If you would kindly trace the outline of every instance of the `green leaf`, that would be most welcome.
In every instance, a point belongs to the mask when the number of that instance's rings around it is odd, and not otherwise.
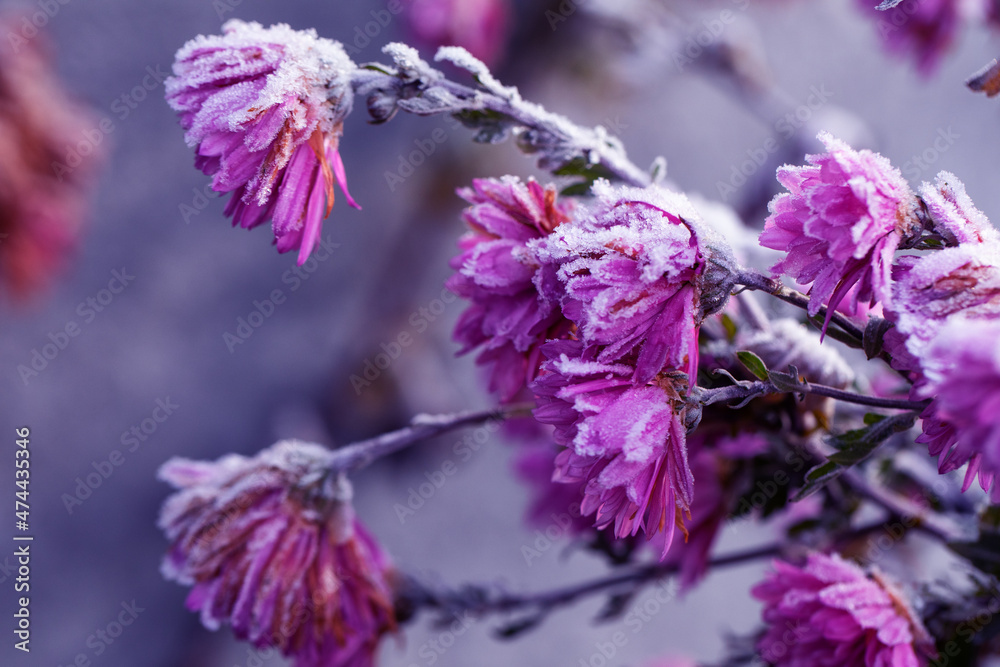
[[[752,351],[737,351],[736,355],[741,364],[751,372],[754,376],[763,381],[769,381],[769,373],[765,363]]]
[[[830,456],[828,460],[806,473],[805,484],[793,500],[798,501],[814,493],[837,478],[846,470],[861,463],[873,455],[880,445],[893,435],[907,430],[914,425],[917,414],[908,412],[888,417],[873,419],[880,415],[866,416],[866,423],[870,418],[873,422],[864,428],[850,431],[830,439],[830,444],[839,450]]]
[[[738,330],[735,321],[727,314],[723,313],[721,316],[721,321],[727,335],[728,340],[731,341],[735,339]]]

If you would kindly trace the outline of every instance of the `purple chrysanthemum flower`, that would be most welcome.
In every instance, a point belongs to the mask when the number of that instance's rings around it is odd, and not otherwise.
[[[548,342],[542,350],[549,359],[532,387],[539,403],[534,413],[537,420],[553,425],[556,442],[566,447],[557,457],[554,480],[571,484],[585,483],[581,513],[594,516],[594,525],[598,530],[613,526],[615,537],[624,538],[643,533],[662,542],[661,554],[665,555],[673,538],[675,525],[684,530],[683,517],[689,515],[693,496],[693,477],[687,460],[685,404],[679,390],[686,391],[687,377],[663,378],[658,385],[636,386],[633,382],[634,368],[624,364],[605,364],[598,361],[596,347],[584,348],[580,341],[568,340]]]
[[[942,171],[937,176],[934,184],[924,183],[920,190],[920,195],[926,207],[935,231],[951,246],[980,243],[1000,243],[1000,236],[989,220],[974,204],[966,192],[964,184],[953,174]]]
[[[934,398],[924,421],[923,433],[916,441],[928,443],[931,454],[939,457],[939,471],[948,472],[968,463],[963,490],[968,488],[978,475],[980,486],[989,493],[993,502],[1000,502],[1000,487],[994,483],[1000,468],[1000,422],[996,419],[1000,406],[1000,320],[955,319],[943,327],[925,348],[921,359],[925,380],[915,393],[918,398]]]
[[[972,4],[963,0],[906,0],[896,7],[885,11],[875,10],[877,3],[866,0],[858,0],[863,10],[876,19],[876,28],[887,49],[901,55],[914,57],[919,72],[926,76],[933,72],[953,42],[966,17],[963,7]]]
[[[177,53],[172,76],[166,83],[167,101],[179,114],[187,143],[197,149],[196,166],[213,177],[212,188],[219,193],[234,193],[225,210],[235,223],[249,229],[270,219],[279,253],[299,249],[298,264],[304,263],[320,236],[322,220],[330,214],[334,200],[333,180],[337,181],[351,206],[358,207],[347,191],[346,176],[338,148],[343,122],[352,107],[351,74],[356,67],[339,43],[317,37],[315,31],[295,31],[283,23],[269,28],[233,19],[224,24],[222,36],[200,36],[184,45]]]
[[[472,302],[457,323],[454,336],[463,346],[460,354],[482,347],[477,363],[491,366],[490,390],[499,394],[502,401],[510,401],[533,379],[541,362],[540,345],[548,338],[558,338],[570,325],[559,313],[558,301],[543,298],[533,282],[539,265],[527,248],[528,241],[545,237],[569,219],[571,208],[566,202],[557,202],[555,186],[543,187],[533,180],[524,183],[510,176],[499,179],[475,179],[471,189],[463,189],[458,193],[472,205],[464,211],[464,219],[471,229],[459,242],[462,252],[450,262],[456,272],[446,283],[448,289]]]
[[[650,382],[663,371],[683,370],[693,379],[698,365],[698,329],[705,315],[723,307],[732,288],[731,255],[722,241],[711,234],[685,196],[657,188],[613,188],[605,181],[598,181],[592,189],[598,201],[591,216],[570,225],[565,225],[546,238],[531,244],[540,260],[550,269],[555,268],[558,281],[550,298],[561,296],[563,314],[577,325],[577,334],[585,345],[600,345],[596,360],[607,365],[623,361],[634,365],[634,381],[638,386]],[[544,271],[539,273],[540,279],[552,275]]]
[[[809,313],[814,316],[824,304],[829,306],[828,319],[853,286],[857,285],[852,304],[856,311],[858,303],[888,302],[892,261],[900,240],[919,228],[916,212],[917,200],[899,171],[880,155],[866,150],[857,151],[825,132],[817,135],[830,152],[806,157],[810,165],[781,167],[777,178],[790,192],[777,195],[769,205],[770,214],[760,237],[760,245],[789,253],[771,269],[792,277],[802,284],[812,283],[810,290]]]
[[[318,445],[285,440],[251,458],[231,454],[212,463],[173,458],[162,467],[159,476],[179,490],[164,503],[159,524],[172,542],[162,568],[165,577],[193,587],[186,601],[189,609],[200,612],[203,624],[214,631],[224,622],[231,625],[236,636],[259,647],[276,646],[299,667],[370,667],[380,636],[396,628],[389,580],[394,576],[386,555],[353,515],[346,480],[336,484],[325,471],[331,452]]]
[[[802,568],[780,561],[774,561],[774,572],[752,589],[753,596],[765,603],[763,617],[768,627],[758,645],[762,659],[777,667],[840,667],[845,665],[869,667],[918,667],[926,664],[935,651],[929,636],[901,593],[876,571],[870,577],[859,567],[836,554],[828,555],[812,553]]]

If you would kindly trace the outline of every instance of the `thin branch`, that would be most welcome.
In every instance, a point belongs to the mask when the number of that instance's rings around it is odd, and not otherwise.
[[[419,415],[414,418],[409,426],[365,440],[356,442],[337,449],[332,452],[329,467],[332,472],[346,472],[363,468],[379,458],[389,455],[412,445],[462,427],[503,420],[511,417],[528,416],[535,405],[529,404],[515,404],[489,410],[473,411],[440,415]]]
[[[743,271],[737,275],[736,282],[750,290],[763,291],[779,299],[808,312],[809,302],[809,297],[802,293],[784,286],[778,281],[755,272]],[[846,317],[835,311],[830,318],[830,322],[837,325],[845,333],[857,341],[859,347],[863,339],[865,333]],[[827,306],[822,306],[817,315],[824,320],[827,316],[828,310]]]
[[[756,397],[778,393],[795,393],[820,395],[846,402],[878,408],[917,411],[922,411],[931,401],[913,401],[902,399],[892,399],[870,396],[823,385],[800,381],[792,387],[779,387],[771,382],[757,381],[753,382],[743,382],[714,389],[698,388],[696,392],[692,392],[692,398],[703,405],[740,401],[740,405]]]
[[[472,74],[478,86],[474,87],[454,82],[422,60],[414,49],[401,44],[391,44],[383,50],[394,59],[394,67],[376,63],[367,65],[356,72],[352,83],[356,94],[367,99],[369,111],[375,122],[386,122],[399,110],[423,116],[443,114],[452,114],[468,126],[479,130],[477,141],[495,143],[514,135],[522,151],[539,154],[539,166],[560,175],[603,176],[639,187],[649,186],[655,180],[650,174],[630,161],[620,140],[608,133],[603,127],[585,128],[522,98],[516,88],[504,86],[495,79],[485,65],[458,47],[441,48],[436,59],[449,61]]]
[[[520,595],[501,591],[492,591],[474,586],[452,591],[433,591],[412,580],[408,583],[412,586],[406,593],[408,601],[416,607],[434,608],[449,614],[466,613],[476,616],[484,616],[491,613],[531,612],[543,616],[556,609],[573,603],[580,599],[597,593],[631,584],[633,592],[645,584],[678,573],[680,566],[674,563],[663,564],[655,563],[612,574],[551,590]],[[784,545],[776,543],[715,558],[709,562],[709,568],[730,566],[779,555]]]

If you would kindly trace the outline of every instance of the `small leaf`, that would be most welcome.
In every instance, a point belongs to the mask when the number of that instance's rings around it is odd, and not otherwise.
[[[865,413],[863,420],[866,425],[872,425],[881,422],[887,417],[884,415],[873,413]]]
[[[727,335],[728,340],[731,341],[735,339],[738,330],[735,321],[727,314],[723,313],[721,316],[721,321]]]
[[[813,494],[818,491],[824,486],[839,477],[846,469],[830,461],[828,461],[813,468],[806,473],[804,486],[799,490],[793,498],[793,502],[797,502]]]
[[[799,377],[797,368],[793,365],[789,365],[787,373],[772,371],[768,373],[768,380],[780,391],[791,393],[801,393],[803,389],[807,388],[808,384]]]
[[[590,182],[586,181],[572,184],[562,189],[560,194],[564,196],[585,196],[589,194],[592,186]]]
[[[877,317],[872,317],[864,330],[862,344],[864,352],[869,360],[879,356],[882,352],[883,348],[885,334],[891,329],[893,325],[885,319]]]
[[[737,351],[736,355],[741,364],[751,372],[754,376],[763,381],[769,381],[769,373],[765,363],[757,355],[750,351]]]

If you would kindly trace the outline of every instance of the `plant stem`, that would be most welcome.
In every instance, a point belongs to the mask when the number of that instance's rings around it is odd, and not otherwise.
[[[533,404],[516,404],[488,410],[472,411],[439,415],[416,415],[409,426],[365,440],[356,442],[337,449],[332,452],[329,468],[332,472],[347,472],[363,468],[379,458],[392,454],[414,444],[462,427],[507,419],[513,417],[530,415]]]
[[[722,402],[743,401],[768,394],[783,393],[796,393],[820,395],[851,403],[879,408],[918,411],[922,411],[930,401],[912,401],[904,399],[892,399],[870,396],[803,381],[788,389],[779,388],[770,382],[757,381],[755,382],[744,382],[715,389],[699,388],[696,400],[704,406]]]

